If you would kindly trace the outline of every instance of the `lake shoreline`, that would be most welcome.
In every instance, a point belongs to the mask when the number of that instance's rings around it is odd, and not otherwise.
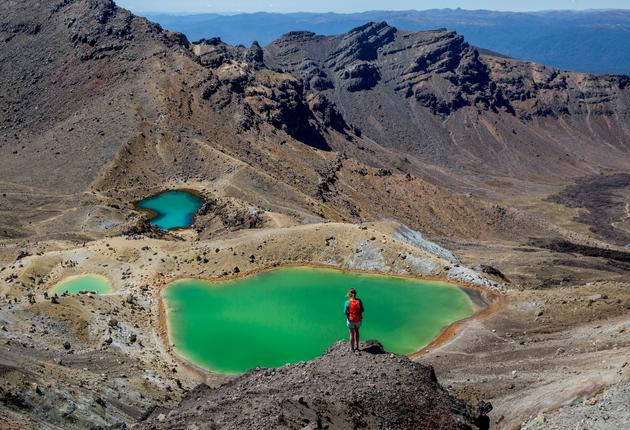
[[[79,294],[84,291],[91,292],[95,292],[96,294],[103,295],[113,294],[115,291],[113,284],[109,277],[96,273],[83,273],[79,274],[64,277],[57,282],[51,287],[49,288],[48,293],[54,295],[60,295],[64,294],[63,287],[67,284],[71,284],[75,282],[90,278],[94,280],[98,280],[107,291],[105,292],[101,292],[96,289],[91,289],[89,288],[75,292],[68,292],[69,295],[74,295]],[[70,290],[70,285],[65,289]]]
[[[173,232],[191,229],[194,224],[200,210],[206,201],[206,198],[204,194],[198,190],[186,188],[176,188],[172,189],[164,189],[139,200],[131,202],[133,209],[146,215],[147,219],[152,226],[166,231]],[[152,220],[153,220],[161,215],[160,213],[152,209],[140,206],[140,203],[147,200],[155,198],[167,192],[178,192],[190,194],[200,200],[199,208],[196,209],[192,215],[191,223],[184,227],[162,228],[153,224]]]
[[[203,281],[215,284],[233,281],[284,268],[306,268],[330,270],[343,273],[351,273],[402,279],[406,280],[429,281],[437,282],[456,287],[464,292],[470,302],[473,314],[468,317],[458,320],[444,326],[430,342],[416,351],[405,355],[414,359],[434,350],[447,343],[457,335],[461,328],[471,321],[484,319],[492,315],[504,307],[507,303],[507,296],[502,292],[463,281],[456,281],[435,275],[399,274],[361,269],[343,268],[331,265],[312,263],[289,262],[291,263],[274,264],[246,272],[241,272],[225,276],[201,277],[203,278],[182,276],[165,281],[157,293],[157,297],[159,305],[159,328],[166,348],[173,356],[187,368],[205,377],[210,375],[228,378],[245,373],[241,372],[230,373],[207,369],[195,364],[177,349],[171,337],[169,310],[164,299],[164,290],[176,282],[190,280]]]

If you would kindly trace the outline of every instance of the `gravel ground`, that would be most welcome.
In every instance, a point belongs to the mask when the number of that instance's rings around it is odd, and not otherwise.
[[[605,388],[602,393],[581,401],[577,401],[569,405],[547,414],[541,414],[522,425],[522,430],[549,430],[560,429],[595,430],[630,429],[630,423],[630,386],[630,379]]]

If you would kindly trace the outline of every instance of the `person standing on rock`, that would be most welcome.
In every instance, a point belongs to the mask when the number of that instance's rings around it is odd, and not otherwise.
[[[347,295],[348,299],[344,305],[344,313],[347,319],[347,327],[349,327],[351,350],[354,351],[359,349],[359,330],[361,326],[364,308],[361,300],[356,297],[357,294],[355,289],[351,288]]]

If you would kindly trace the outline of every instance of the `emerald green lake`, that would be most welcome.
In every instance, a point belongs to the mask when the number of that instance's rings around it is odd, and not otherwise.
[[[50,293],[60,295],[67,292],[69,294],[77,294],[84,291],[95,292],[99,294],[104,294],[111,293],[113,289],[111,282],[104,276],[93,274],[88,274],[84,275],[80,275],[68,277],[64,279],[56,285],[50,290]]]
[[[184,228],[191,225],[195,214],[203,204],[203,200],[198,196],[186,191],[180,190],[174,190],[164,192],[137,202],[138,207],[151,211],[154,215],[150,220],[151,225],[164,229],[169,229]]]
[[[287,363],[311,359],[320,355],[333,343],[348,336],[343,308],[348,289],[354,287],[365,306],[364,319],[360,334],[362,340],[378,339],[388,351],[407,355],[419,350],[437,337],[443,328],[474,313],[472,302],[466,293],[458,287],[447,283],[301,267],[278,269],[242,278],[221,282],[187,279],[176,281],[163,290],[170,340],[178,354],[200,367],[224,373],[240,373],[257,366],[278,367]]]

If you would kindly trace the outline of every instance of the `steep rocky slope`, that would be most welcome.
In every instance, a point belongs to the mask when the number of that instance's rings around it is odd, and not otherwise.
[[[229,46],[213,39],[190,45],[182,35],[172,34],[115,6],[111,1],[36,2],[3,3],[2,20],[1,81],[3,104],[0,140],[3,149],[0,206],[3,215],[0,230],[6,237],[50,238],[83,240],[121,232],[138,220],[130,202],[167,187],[196,188],[214,203],[210,216],[228,221],[201,230],[202,235],[246,226],[234,221],[240,211],[267,213],[256,226],[276,225],[279,218],[291,223],[317,220],[360,221],[394,217],[426,232],[446,235],[455,232],[464,236],[495,237],[522,230],[528,221],[513,222],[496,215],[502,210],[426,181],[421,161],[360,136],[327,95],[311,91],[295,76],[266,68],[262,49],[257,45],[247,48]],[[480,229],[476,220],[490,218],[496,220]]]
[[[347,342],[339,342],[326,351],[322,357],[309,362],[290,365],[277,369],[254,370],[217,389],[200,386],[191,391],[177,408],[170,411],[156,410],[146,423],[138,427],[145,429],[175,429],[184,426],[230,429],[256,428],[299,429],[340,429],[373,428],[406,429],[417,428],[446,429],[469,429],[488,428],[489,423],[486,415],[493,407],[484,401],[474,409],[446,393],[438,384],[432,368],[415,363],[406,358],[387,354],[378,342],[368,342],[360,352],[350,353]]]

